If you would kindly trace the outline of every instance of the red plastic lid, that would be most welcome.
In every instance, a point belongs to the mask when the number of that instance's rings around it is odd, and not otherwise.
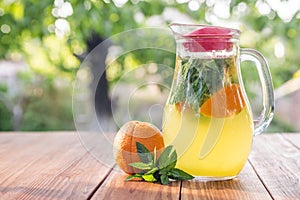
[[[188,34],[182,36],[188,40],[184,43],[185,48],[186,48],[191,52],[199,52],[217,50],[228,50],[232,49],[232,42],[230,39],[234,36],[236,32],[232,29],[219,27],[210,26],[206,26],[204,27],[196,30]]]

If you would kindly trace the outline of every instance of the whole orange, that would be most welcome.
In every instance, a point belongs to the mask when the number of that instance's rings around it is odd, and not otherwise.
[[[155,146],[158,152],[164,148],[164,143],[162,135],[159,129],[150,123],[137,121],[130,121],[123,125],[118,132],[114,140],[114,157],[117,165],[126,173],[131,174],[140,172],[141,171],[128,165],[134,162],[139,162],[141,161],[138,155],[136,147],[136,142],[143,144],[149,151],[153,153]]]

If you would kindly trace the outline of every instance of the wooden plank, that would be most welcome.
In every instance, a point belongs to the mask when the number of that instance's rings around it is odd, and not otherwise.
[[[255,138],[252,151],[249,159],[251,163],[255,168],[255,170],[262,181],[274,199],[300,199],[300,150],[294,146],[282,136],[279,134],[264,134]]]
[[[107,176],[111,169],[98,162],[81,146],[76,134],[72,133],[60,133],[58,134],[42,134],[38,135],[26,134],[21,136],[17,134],[7,135],[0,135],[0,141],[6,141],[5,144],[8,149],[7,151],[3,151],[0,155],[1,160],[0,165],[1,174],[0,175],[0,195],[1,199],[65,199],[84,199],[88,198],[101,181]],[[8,139],[12,136],[13,140]],[[6,152],[8,156],[4,156]]]
[[[41,134],[35,133],[37,134],[32,134],[28,133],[24,134],[18,133],[11,133],[3,134],[3,132],[0,132],[0,144],[1,146],[0,151],[0,155],[4,154],[5,156],[8,153],[16,154],[16,152],[10,151],[12,150],[8,148],[14,147],[14,150],[19,151],[18,153],[19,153],[23,152],[21,150],[29,147],[32,144],[28,144],[28,141],[31,141],[33,143],[38,143],[38,141],[41,137]],[[26,135],[29,137],[24,137]]]
[[[289,133],[287,134],[282,134],[282,136],[295,146],[299,149],[300,149],[300,133]]]
[[[96,200],[101,199],[117,200],[126,199],[142,200],[163,199],[169,199],[173,200],[175,199],[179,199],[180,187],[180,182],[173,182],[169,185],[165,185],[163,186],[159,184],[142,182],[140,181],[129,181],[125,182],[124,180],[128,175],[122,172],[118,169],[114,169],[112,173],[104,182],[92,198]]]
[[[22,191],[22,194],[18,195],[16,199],[73,199],[87,199],[98,185],[109,173],[110,169],[100,164],[92,157],[87,153],[81,158],[81,159],[75,162],[67,168],[59,172],[52,173],[53,169],[46,170],[43,174],[39,174],[37,179],[33,180],[30,184],[26,191]]]
[[[48,145],[54,138],[61,137],[68,137],[74,135],[70,133],[62,135],[50,134],[1,134],[0,137],[1,150],[0,151],[0,177],[3,182],[4,176],[7,176],[19,172],[36,160],[45,154],[49,153],[54,150],[60,147],[71,145],[75,138],[73,138],[67,141],[71,142],[68,144],[64,138],[55,142],[55,145]],[[37,151],[39,154],[34,155]]]
[[[182,199],[240,199],[238,200],[246,199],[250,199],[252,200],[257,199],[266,200],[271,198],[267,191],[256,175],[254,171],[251,167],[247,161],[245,166],[237,178],[231,180],[223,181],[207,181],[209,182],[201,181],[184,181],[182,185],[182,193],[181,195]]]

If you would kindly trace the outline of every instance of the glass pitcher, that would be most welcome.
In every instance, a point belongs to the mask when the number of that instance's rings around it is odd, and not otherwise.
[[[224,180],[236,177],[246,163],[252,144],[252,137],[262,132],[269,124],[272,119],[274,110],[274,98],[272,82],[267,62],[260,53],[252,49],[240,49],[238,44],[240,32],[239,30],[213,26],[178,24],[171,24],[170,27],[175,37],[177,47],[176,54],[176,63],[172,85],[168,99],[164,109],[163,125],[162,129],[165,145],[173,145],[178,154],[177,167],[201,179]],[[257,68],[261,83],[263,96],[263,109],[257,120],[253,120],[252,112],[244,88],[241,74],[240,63],[246,60],[253,61]]]

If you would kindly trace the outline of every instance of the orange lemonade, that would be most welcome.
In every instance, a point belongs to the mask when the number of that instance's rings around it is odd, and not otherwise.
[[[165,145],[174,145],[178,155],[177,167],[195,176],[218,177],[229,177],[236,176],[241,170],[247,160],[251,148],[253,128],[252,118],[247,109],[247,107],[245,107],[237,114],[233,116],[224,118],[208,117],[201,114],[199,115],[195,114],[190,108],[180,112],[176,109],[175,105],[166,105],[164,112],[163,134]]]

